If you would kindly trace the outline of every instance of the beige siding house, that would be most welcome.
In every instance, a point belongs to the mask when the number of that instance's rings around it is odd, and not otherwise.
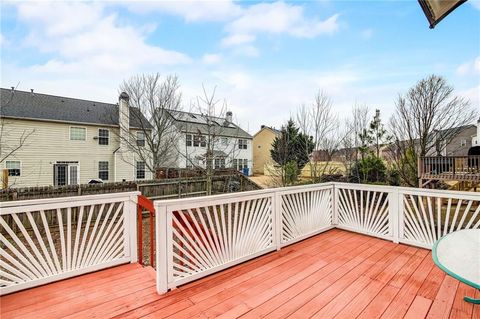
[[[275,138],[280,135],[280,131],[270,127],[262,125],[261,129],[253,137],[253,170],[254,174],[264,174],[265,165],[272,165],[274,162],[271,156],[270,150],[272,149],[272,144]]]
[[[8,171],[8,187],[23,187],[51,185],[56,186],[87,183],[93,179],[108,182],[141,179],[150,179],[152,175],[145,164],[125,144],[124,139],[133,136],[138,136],[138,143],[142,144],[142,134],[138,129],[138,109],[128,107],[128,96],[124,93],[120,96],[119,104],[109,104],[22,91],[1,89],[1,129],[0,168]],[[137,112],[137,116],[131,117],[133,112]],[[146,118],[140,117],[146,122]]]

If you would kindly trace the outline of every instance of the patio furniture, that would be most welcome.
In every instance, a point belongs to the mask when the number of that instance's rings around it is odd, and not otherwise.
[[[434,245],[432,251],[432,256],[434,261],[437,266],[449,275],[458,280],[470,286],[480,290],[480,229],[464,229],[448,234],[437,241]],[[465,296],[463,300],[475,304],[480,304],[480,300]]]

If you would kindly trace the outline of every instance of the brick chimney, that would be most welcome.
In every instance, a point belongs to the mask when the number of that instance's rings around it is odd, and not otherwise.
[[[122,92],[119,97],[119,119],[120,133],[119,131],[120,137],[120,149],[124,152],[127,148],[127,143],[129,136],[129,97],[126,92]]]

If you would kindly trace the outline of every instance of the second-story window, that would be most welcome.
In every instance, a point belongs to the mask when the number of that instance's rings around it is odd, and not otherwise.
[[[109,130],[107,129],[99,129],[99,133],[98,137],[99,145],[108,145],[109,143]]]
[[[86,139],[86,128],[82,127],[70,127],[70,140],[74,140],[85,141]]]
[[[245,139],[239,139],[238,142],[239,149],[247,149],[247,140]]]
[[[192,135],[190,134],[186,134],[186,146],[192,146]]]
[[[467,145],[467,141],[464,139],[463,140],[462,139],[460,143],[462,147]]]
[[[194,135],[193,138],[193,146],[196,147],[206,147],[206,137],[201,135]]]
[[[137,138],[136,141],[137,146],[144,147],[145,145],[145,133],[143,132],[137,132],[136,135]]]

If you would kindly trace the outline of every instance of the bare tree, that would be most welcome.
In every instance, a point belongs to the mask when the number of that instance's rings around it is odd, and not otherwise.
[[[216,159],[217,161],[229,159],[232,163],[235,159],[239,151],[238,147],[239,127],[232,123],[232,115],[227,111],[228,105],[226,101],[221,99],[216,99],[216,87],[209,93],[203,84],[202,87],[202,95],[197,97],[190,108],[201,118],[201,125],[196,125],[194,139],[199,139],[198,143],[205,145],[205,152],[202,157],[205,165],[206,186],[206,192],[209,196],[212,192],[212,179],[214,172],[214,164]],[[184,155],[186,159],[194,166],[199,167],[198,163],[193,162],[191,157],[186,147]],[[233,143],[229,143],[228,139],[233,139]],[[221,139],[227,139],[226,143]]]
[[[124,81],[120,86],[120,91],[126,92],[129,96],[129,105],[136,111],[130,112],[129,117],[134,119],[138,127],[135,132],[129,131],[126,137],[119,136],[127,146],[129,150],[144,162],[150,171],[156,173],[159,168],[173,165],[179,156],[176,150],[177,141],[179,133],[175,126],[175,121],[169,112],[181,110],[181,97],[179,80],[177,76],[173,75],[163,77],[158,73],[153,74],[143,74],[134,76],[129,79]],[[137,131],[141,132],[145,139],[145,143],[138,143],[137,136],[133,136]],[[145,117],[148,121],[144,121]]]
[[[353,168],[356,167],[355,163],[359,161],[364,154],[360,151],[365,143],[362,137],[368,129],[368,118],[369,110],[368,106],[364,105],[355,104],[352,108],[351,116],[345,120],[345,129],[341,142],[342,150],[341,150],[344,160],[345,169],[349,174],[354,175],[359,179],[359,172],[355,172]]]
[[[324,91],[318,91],[315,97],[314,101],[310,107],[303,105],[298,109],[296,118],[300,129],[303,133],[312,137],[314,145],[314,152],[321,152],[323,159],[321,165],[316,161],[310,161],[310,173],[312,180],[317,181],[327,170],[331,161],[332,157],[339,147],[342,139],[340,135],[339,122],[337,115],[333,113],[331,100]],[[308,151],[305,146],[304,151]]]
[[[477,111],[470,106],[469,101],[464,98],[455,95],[453,87],[449,85],[443,77],[435,75],[431,75],[416,83],[416,85],[410,88],[406,94],[400,94],[396,102],[396,110],[390,120],[390,131],[395,141],[393,151],[396,155],[391,157],[396,161],[396,167],[404,183],[410,186],[418,186],[418,181],[417,161],[420,157],[432,154],[440,155],[443,145],[447,145],[458,133],[461,126],[471,123],[476,117]]]

